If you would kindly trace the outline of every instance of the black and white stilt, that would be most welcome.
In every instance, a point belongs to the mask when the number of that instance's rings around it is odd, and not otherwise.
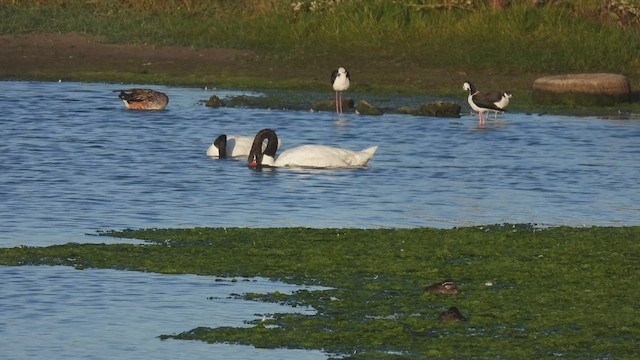
[[[471,107],[474,111],[478,112],[479,118],[479,124],[480,126],[484,125],[484,121],[485,119],[482,114],[483,112],[496,111],[504,111],[504,109],[498,106],[493,102],[487,99],[486,95],[482,94],[476,89],[474,85],[467,81],[463,85],[463,89],[468,91],[468,102]]]
[[[345,68],[341,67],[332,72],[331,80],[333,88],[336,93],[336,112],[339,114],[343,112],[342,99],[342,93],[348,89],[350,84],[350,76],[348,71]]]
[[[491,92],[486,95],[487,99],[492,102],[498,107],[504,110],[509,104],[510,100],[512,96],[512,93],[508,92]],[[497,119],[497,115],[499,111],[493,110],[494,114],[494,119]]]

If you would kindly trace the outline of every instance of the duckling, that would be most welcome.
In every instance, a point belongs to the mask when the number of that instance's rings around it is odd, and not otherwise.
[[[438,283],[433,284],[425,287],[423,291],[436,294],[455,294],[459,293],[456,283],[450,280],[445,280],[445,281]]]
[[[456,307],[450,307],[447,311],[440,313],[438,319],[441,321],[445,322],[466,321],[466,319]]]
[[[120,92],[119,97],[124,103],[126,108],[132,110],[162,110],[167,106],[169,99],[166,94],[154,90],[148,89],[132,88],[134,89],[122,90],[114,90],[114,92]]]

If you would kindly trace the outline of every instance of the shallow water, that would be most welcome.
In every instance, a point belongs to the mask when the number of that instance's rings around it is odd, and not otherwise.
[[[529,115],[508,113],[478,129],[476,118],[470,114],[456,120],[398,115],[368,117],[349,114],[339,117],[331,113],[231,108],[210,109],[198,102],[215,94],[222,97],[241,93],[195,89],[155,87],[170,94],[169,108],[162,112],[128,112],[112,91],[122,85],[78,83],[0,82],[1,134],[0,165],[0,246],[45,245],[58,243],[107,241],[93,236],[97,230],[150,227],[234,226],[263,227],[297,226],[314,227],[448,227],[508,222],[527,222],[551,225],[640,225],[640,161],[640,121]],[[357,150],[378,144],[380,148],[366,169],[307,171],[285,169],[257,172],[247,168],[244,161],[216,160],[204,156],[207,148],[219,133],[251,135],[265,127],[275,128],[287,149],[305,143],[329,144]]]
[[[208,226],[215,227],[449,227],[509,222],[548,225],[640,225],[640,121],[507,113],[478,129],[476,117],[468,113],[458,120],[396,115],[370,117],[299,111],[204,107],[199,101],[214,95],[222,97],[244,93],[212,90],[156,87],[171,96],[168,109],[159,113],[127,111],[112,90],[124,88],[114,84],[0,82],[0,247],[49,245],[70,242],[120,242],[125,240],[93,236],[100,230],[131,228]],[[212,279],[109,271],[77,271],[65,268],[0,267],[0,312],[0,347],[7,358],[201,358],[215,353],[226,359],[276,358],[281,359],[325,358],[321,353],[260,350],[246,347],[157,340],[158,335],[189,330],[196,326],[220,326],[256,318],[253,314],[273,311],[271,305],[256,304],[257,308],[217,293],[218,289],[245,285],[233,292],[255,291],[256,282],[216,283]],[[250,135],[267,126],[275,129],[283,142],[282,150],[306,143],[325,144],[360,150],[376,144],[380,148],[366,169],[250,171],[243,160],[219,160],[206,157],[206,149],[219,133]],[[280,285],[266,282],[263,291],[276,291]],[[458,102],[466,103],[462,92]]]
[[[320,351],[256,349],[252,347],[177,340],[158,340],[160,334],[175,334],[201,326],[211,327],[226,326],[247,326],[245,321],[258,319],[276,313],[298,312],[313,313],[312,309],[288,307],[272,304],[234,299],[232,294],[249,292],[262,293],[277,291],[289,294],[301,287],[259,279],[240,279],[233,281],[187,275],[163,275],[111,270],[88,270],[80,271],[64,267],[0,267],[2,286],[0,293],[0,345],[3,359],[236,359],[327,359]]]

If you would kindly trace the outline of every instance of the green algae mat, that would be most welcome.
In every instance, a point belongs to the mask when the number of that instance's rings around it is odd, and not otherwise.
[[[325,287],[318,291],[301,290],[294,293],[238,294],[238,298],[316,308],[317,314],[276,314],[272,317],[248,323],[247,327],[189,328],[178,334],[153,334],[162,338],[243,344],[266,348],[320,349],[335,358],[368,359],[491,358],[520,359],[558,358],[583,359],[639,358],[640,351],[640,227],[562,227],[543,229],[526,223],[447,229],[388,229],[226,228],[160,229],[109,231],[98,235],[146,240],[140,244],[69,244],[44,247],[0,248],[0,265],[65,265],[79,269],[106,268],[163,273],[184,273],[216,276],[249,277],[257,276],[299,284],[320,285]],[[444,281],[452,280],[459,290],[457,294],[439,294],[424,291],[425,286]],[[461,321],[442,321],[438,315],[455,306],[465,318]]]

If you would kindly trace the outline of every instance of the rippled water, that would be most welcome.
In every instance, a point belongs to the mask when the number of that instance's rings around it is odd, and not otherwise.
[[[258,279],[232,281],[189,275],[165,275],[109,270],[90,270],[80,271],[63,267],[0,267],[1,288],[0,293],[0,344],[3,359],[235,359],[239,360],[254,359],[327,359],[320,351],[256,349],[252,347],[177,340],[158,340],[160,334],[175,334],[198,327],[247,326],[245,321],[258,319],[276,313],[298,312],[313,313],[311,309],[287,307],[273,304],[233,299],[232,294],[248,292],[263,293],[275,291],[290,293],[301,287]]]
[[[166,112],[128,112],[112,91],[123,87],[111,84],[72,83],[0,82],[0,247],[27,245],[41,246],[70,242],[97,242],[122,241],[93,236],[98,230],[153,227],[290,227],[443,227],[522,222],[549,225],[640,225],[640,121],[532,115],[508,113],[478,129],[476,117],[468,113],[459,120],[397,115],[371,117],[310,112],[230,108],[211,109],[199,103],[214,94],[221,97],[243,94],[238,92],[156,87],[171,96]],[[243,304],[217,309],[226,302],[207,300],[214,288],[226,287],[209,279],[107,271],[75,271],[63,268],[0,268],[1,279],[10,279],[0,289],[0,349],[14,348],[10,358],[180,358],[198,358],[230,348],[229,355],[217,358],[269,358],[268,352],[244,353],[231,346],[157,340],[156,335],[188,330],[198,325],[217,326],[225,323],[217,318],[236,315],[232,323],[252,318],[253,309],[242,313]],[[285,149],[305,143],[336,145],[355,150],[378,144],[380,148],[366,169],[304,170],[280,169],[257,172],[247,168],[244,161],[210,159],[204,153],[219,133],[250,135],[267,126],[276,129]],[[293,355],[278,353],[272,358],[318,358],[319,353],[305,352]],[[39,336],[39,343],[30,345],[29,331]],[[466,111],[464,92],[458,100]],[[268,283],[268,290],[277,290],[277,284]],[[269,305],[259,304],[261,313]]]
[[[382,227],[444,227],[509,222],[529,222],[556,225],[640,225],[640,141],[640,121],[508,114],[478,130],[475,116],[469,115],[457,120],[395,115],[368,117],[349,114],[339,118],[330,113],[232,108],[209,109],[198,102],[214,94],[223,97],[240,93],[155,87],[170,94],[170,106],[163,112],[128,112],[112,91],[123,86],[108,84],[17,82],[0,82],[1,133],[0,154],[0,246],[45,245],[52,243],[106,241],[85,234],[104,229],[151,227],[231,226]],[[379,144],[379,150],[366,169],[350,170],[299,171],[286,169],[258,172],[248,169],[243,161],[215,160],[205,156],[206,149],[219,133],[252,135],[264,126],[276,129],[286,148],[305,143],[337,145],[355,150]]]

